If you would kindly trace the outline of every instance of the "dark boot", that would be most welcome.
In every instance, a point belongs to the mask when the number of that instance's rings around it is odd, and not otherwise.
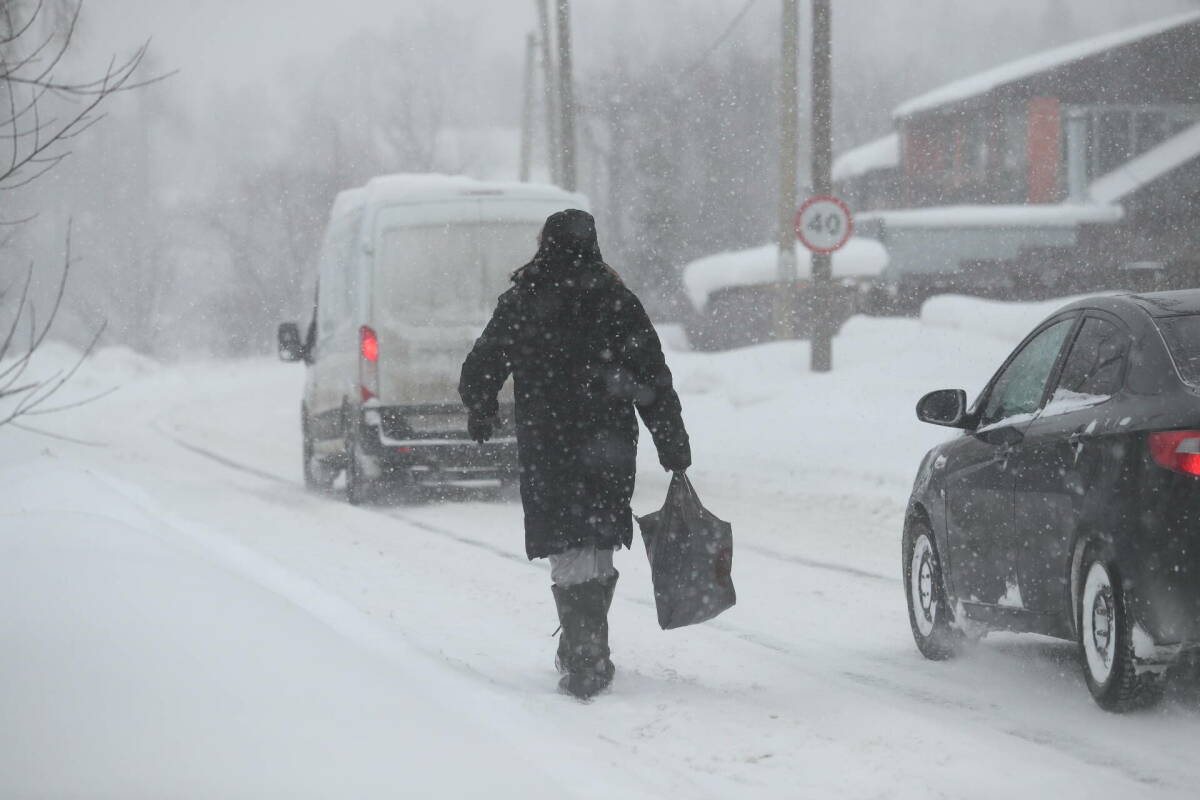
[[[615,581],[598,579],[570,586],[552,586],[565,643],[563,660],[566,670],[559,684],[559,690],[582,700],[590,699],[611,684],[614,670],[610,658],[607,617],[607,584]]]
[[[568,648],[568,638],[565,634],[564,628],[560,635],[555,661],[556,670],[561,674],[567,674],[566,655]],[[605,586],[605,608],[606,616],[611,607],[615,591],[615,587],[620,573],[615,569],[611,575],[598,580]]]

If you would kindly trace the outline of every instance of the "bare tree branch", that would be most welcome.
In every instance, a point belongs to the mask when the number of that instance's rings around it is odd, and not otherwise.
[[[164,80],[170,74],[141,78],[139,73],[149,49],[149,40],[122,59],[114,55],[99,76],[78,81],[61,78],[58,72],[75,43],[84,0],[38,0],[30,7],[15,0],[0,0],[0,91],[6,95],[0,102],[5,118],[0,121],[0,138],[8,147],[0,160],[0,193],[13,191],[37,181],[71,154],[66,145],[104,118],[99,109],[110,97]],[[22,418],[61,412],[101,399],[114,389],[79,400],[52,406],[48,403],[72,379],[96,347],[107,326],[101,324],[72,366],[44,377],[22,380],[51,330],[61,308],[73,262],[72,227],[68,221],[63,265],[48,313],[40,325],[31,292],[36,265],[30,264],[14,303],[11,285],[0,295],[0,309],[11,315],[0,343],[0,399],[8,407],[0,412],[0,427],[9,424],[39,434],[70,439],[17,423]],[[33,215],[22,219],[0,220],[0,227],[12,228],[33,220]],[[18,349],[18,333],[27,327],[28,343]]]
[[[113,57],[99,77],[89,80],[64,80],[57,77],[56,71],[73,45],[83,4],[81,0],[74,5],[62,31],[38,39],[28,51],[22,46],[46,8],[41,1],[32,9],[29,19],[0,43],[0,89],[7,94],[7,119],[1,126],[6,129],[0,136],[9,142],[8,164],[0,173],[0,191],[20,188],[34,182],[68,156],[70,152],[59,152],[62,145],[90,128],[100,117],[96,112],[101,104],[115,94],[142,88],[165,79],[172,73],[139,79],[138,74],[148,52],[149,40],[122,60]],[[41,107],[50,96],[67,105],[78,104],[74,112],[42,120]],[[13,24],[10,3],[4,3],[5,15],[11,30]]]

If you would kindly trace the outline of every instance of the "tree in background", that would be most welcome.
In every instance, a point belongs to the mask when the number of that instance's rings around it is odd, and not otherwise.
[[[147,52],[145,44],[122,60],[113,59],[105,70],[87,78],[63,78],[63,64],[75,44],[81,5],[63,0],[0,0],[0,152],[0,195],[10,201],[14,194],[38,182],[70,155],[70,144],[100,119],[99,110],[112,96],[146,84],[136,79]],[[36,353],[46,340],[61,308],[72,264],[70,229],[68,225],[65,257],[48,307],[39,314],[32,288],[37,268],[32,261],[19,273],[5,263],[8,284],[0,287],[0,423],[18,425],[20,419],[61,409],[46,404],[66,383],[94,347],[105,327],[98,326],[74,368],[48,376],[28,377]],[[0,226],[7,230],[6,246],[34,216],[0,219]],[[3,204],[7,209],[16,206],[12,201]]]
[[[655,315],[675,319],[682,313],[679,267],[688,261],[713,252],[760,244],[770,236],[777,183],[777,115],[774,91],[774,64],[768,57],[740,49],[717,63],[689,64],[672,55],[652,60],[633,72],[624,61],[598,73],[582,87],[585,141],[588,129],[599,129],[606,146],[585,148],[585,182],[599,213],[602,225],[615,235],[606,238],[606,250],[643,295]]]
[[[69,197],[76,220],[76,238],[87,243],[88,260],[76,276],[80,289],[68,302],[68,314],[109,319],[109,340],[162,359],[197,354],[237,357],[273,352],[277,322],[311,312],[311,278],[329,210],[336,193],[387,172],[459,171],[471,166],[444,152],[443,136],[456,117],[451,102],[460,88],[459,79],[439,66],[443,52],[433,49],[454,17],[433,8],[393,31],[363,33],[316,60],[261,77],[236,90],[216,91],[199,115],[184,110],[185,98],[155,89],[120,100],[102,130],[80,147],[83,158],[47,189],[47,197]]]
[[[452,120],[450,99],[459,87],[443,66],[444,51],[433,44],[446,41],[450,17],[432,10],[389,34],[363,33],[336,49],[330,57],[291,79],[298,85],[298,115],[286,124],[277,156],[229,170],[210,196],[193,209],[194,217],[213,237],[228,266],[223,287],[197,312],[222,324],[211,327],[206,349],[220,355],[246,355],[270,352],[274,346],[274,331],[279,320],[311,313],[312,279],[327,216],[337,191],[361,185],[376,175],[399,172],[459,172],[468,166],[441,152],[442,139]]]

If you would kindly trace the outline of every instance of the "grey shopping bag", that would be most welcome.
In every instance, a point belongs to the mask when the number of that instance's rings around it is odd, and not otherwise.
[[[673,475],[664,506],[659,511],[637,518],[650,562],[658,619],[661,629],[671,629],[699,623],[711,619],[735,604],[736,596],[731,576],[732,554],[732,526],[712,514],[702,505],[690,481],[684,473],[678,472]]]

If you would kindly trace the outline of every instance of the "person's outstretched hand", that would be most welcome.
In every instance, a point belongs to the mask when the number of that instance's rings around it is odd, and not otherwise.
[[[470,438],[480,444],[484,443],[492,437],[496,421],[495,418],[486,418],[472,414],[468,418],[468,432]]]

